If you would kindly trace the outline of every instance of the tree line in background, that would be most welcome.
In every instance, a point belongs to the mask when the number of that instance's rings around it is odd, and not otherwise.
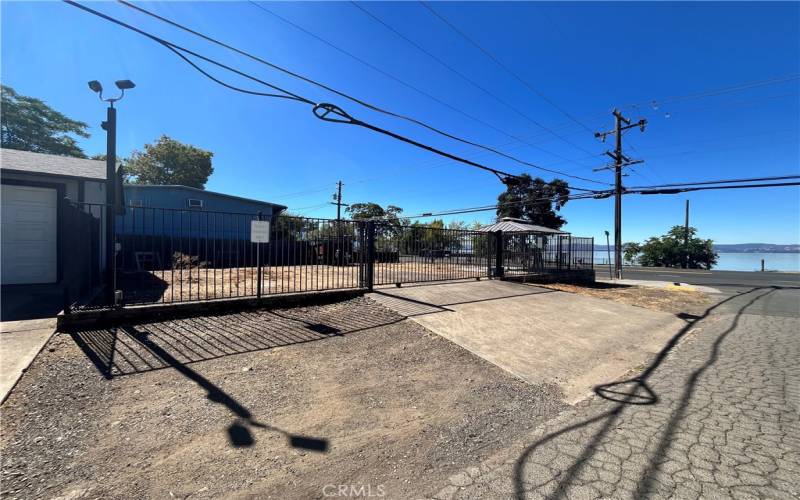
[[[0,90],[2,110],[0,117],[0,145],[5,148],[71,157],[88,158],[87,154],[78,146],[76,137],[89,138],[88,124],[70,118],[54,109],[39,99],[19,94],[11,87],[3,85]],[[154,144],[145,144],[143,150],[135,150],[128,159],[120,158],[126,182],[142,184],[171,184],[188,186],[203,189],[213,171],[212,161],[213,153],[162,135]],[[90,157],[96,160],[105,160],[105,154],[98,154]]]

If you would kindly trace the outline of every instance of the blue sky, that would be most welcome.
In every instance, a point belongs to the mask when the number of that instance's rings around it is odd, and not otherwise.
[[[625,137],[627,154],[647,161],[624,181],[629,185],[789,174],[800,172],[800,94],[797,80],[708,97],[672,101],[668,98],[800,73],[800,3],[461,3],[432,3],[434,8],[546,96],[593,131],[612,127],[611,108],[646,103],[623,109],[630,118],[650,120],[645,134],[633,129]],[[125,155],[164,134],[214,152],[214,172],[207,189],[283,203],[308,216],[333,217],[334,206],[306,209],[329,201],[336,180],[343,179],[345,202],[371,201],[402,206],[408,214],[492,204],[503,187],[491,174],[444,159],[362,129],[315,119],[308,105],[235,93],[208,81],[160,45],[60,2],[2,2],[2,81],[24,94],[39,97],[60,111],[90,124],[92,137],[80,143],[89,154],[104,152],[103,107],[85,83],[96,78],[109,87],[118,79],[129,78],[138,84],[119,105],[119,154]],[[611,172],[591,172],[606,161],[600,156],[608,147],[506,73],[416,2],[362,4],[365,8],[498,98],[493,98],[444,67],[348,3],[263,3],[271,10],[418,89],[480,120],[473,120],[362,64],[246,2],[148,2],[140,5],[375,104],[422,119],[452,133],[502,149],[534,163],[611,183]],[[793,188],[701,192],[675,196],[629,196],[624,199],[624,241],[640,240],[682,223],[685,198],[691,199],[692,222],[703,236],[719,242],[800,243],[800,190]],[[101,2],[90,6],[319,101],[336,103],[358,117],[506,171],[520,172],[528,168],[378,114],[180,32],[115,3]],[[569,232],[604,239],[603,230],[613,230],[613,202],[609,200],[571,201],[563,211]],[[493,212],[455,216],[455,219],[489,221]],[[214,71],[232,83],[257,90],[257,85]],[[535,121],[569,140],[569,144],[543,129]],[[577,180],[575,186],[597,187]]]

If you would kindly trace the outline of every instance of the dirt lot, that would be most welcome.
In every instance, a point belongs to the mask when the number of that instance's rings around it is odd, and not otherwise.
[[[545,284],[537,286],[610,300],[630,305],[676,314],[685,314],[702,315],[713,302],[705,293],[690,290],[666,289],[660,289],[647,287],[618,285],[607,283],[598,282],[591,285]]]
[[[385,498],[410,498],[434,494],[450,475],[499,451],[519,436],[565,408],[554,387],[527,385],[451,343],[364,298],[343,303],[299,309],[263,311],[126,326],[115,331],[106,330],[56,335],[2,407],[3,426],[0,432],[4,498],[207,498],[322,498],[326,485],[366,488],[358,491],[385,492]]]
[[[258,279],[257,269],[253,267],[223,268],[188,267],[165,270],[120,273],[118,283],[129,301],[166,302],[212,299],[256,295]],[[356,265],[339,266],[325,265],[264,266],[262,273],[262,294],[275,294],[359,287],[360,267]],[[414,261],[394,263],[376,263],[374,271],[375,285],[397,283],[469,278],[487,275],[486,266],[463,264],[456,261],[438,260],[434,262]]]

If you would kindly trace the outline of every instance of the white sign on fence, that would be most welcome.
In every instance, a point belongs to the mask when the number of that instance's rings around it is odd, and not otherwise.
[[[269,243],[270,227],[270,221],[251,220],[251,243]]]

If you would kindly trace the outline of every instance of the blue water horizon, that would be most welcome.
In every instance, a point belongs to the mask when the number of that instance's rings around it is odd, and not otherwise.
[[[761,271],[761,260],[764,258],[765,270],[770,271],[795,272],[800,272],[800,253],[726,253],[720,252],[718,263],[711,269],[716,270],[743,271]],[[606,251],[595,250],[594,255],[595,265],[608,264],[609,255]],[[610,253],[610,257],[613,262],[614,254],[613,249]]]

